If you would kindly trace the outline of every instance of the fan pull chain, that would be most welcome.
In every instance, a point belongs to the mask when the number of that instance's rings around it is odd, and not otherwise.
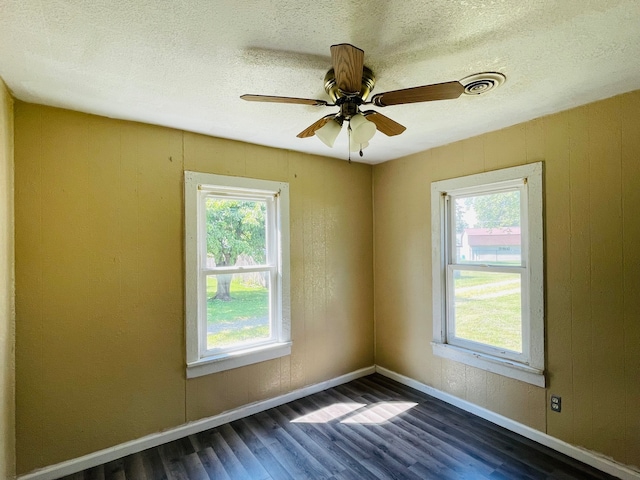
[[[348,131],[348,152],[349,150],[348,157],[348,163],[351,163],[351,154],[350,156],[351,150],[351,136],[352,130],[350,125],[350,121],[349,119],[349,124],[347,129]],[[362,144],[360,144],[359,155],[361,157],[363,157]]]
[[[350,120],[349,118],[348,133],[348,161],[349,165],[351,162],[351,158],[350,154],[351,152],[350,148],[351,142],[351,131]]]

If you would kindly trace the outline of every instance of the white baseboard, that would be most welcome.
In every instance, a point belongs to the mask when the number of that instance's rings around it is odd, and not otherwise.
[[[152,434],[80,457],[43,468],[27,474],[18,476],[18,480],[51,480],[78,472],[150,448],[222,425],[260,412],[351,381],[375,372],[375,367],[371,366],[322,382],[296,390],[280,396],[246,405],[217,415],[192,422],[161,432]]]
[[[375,366],[376,372],[391,379],[455,406],[536,442],[609,474],[624,480],[640,480],[640,472],[595,452],[575,446],[479,406],[405,376],[379,366]]]

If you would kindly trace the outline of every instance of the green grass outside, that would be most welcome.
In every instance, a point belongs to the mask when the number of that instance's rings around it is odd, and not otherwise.
[[[492,272],[476,271],[457,271],[455,279],[456,284],[456,288],[461,288],[475,286],[493,282],[496,274]],[[512,278],[516,280],[519,276],[515,273]]]
[[[231,301],[225,301],[213,299],[217,290],[217,280],[214,276],[207,279],[207,321],[215,323],[237,320],[243,320],[268,316],[268,291],[266,287],[247,285],[243,283],[238,279],[234,278],[231,284],[230,292],[232,299]]]
[[[262,338],[267,338],[269,335],[269,328],[266,324],[262,326],[244,327],[237,329],[227,329],[215,334],[211,333],[207,334],[207,345],[211,348],[212,346],[221,347],[248,340]]]
[[[207,344],[209,348],[218,348],[253,339],[268,338],[270,333],[268,325],[243,325],[239,322],[255,319],[268,318],[269,314],[269,307],[268,290],[264,287],[244,284],[239,278],[234,278],[231,283],[230,294],[232,299],[228,301],[214,299],[217,289],[217,279],[210,276],[207,280],[207,319],[208,325],[218,325],[222,327],[217,333],[207,333]]]
[[[519,274],[502,274],[498,276],[489,272],[461,272],[461,276],[456,279],[456,289],[465,288],[465,290],[457,292],[455,309],[456,321],[456,333],[458,337],[518,352],[522,352],[521,317],[521,294],[511,292],[519,286]]]

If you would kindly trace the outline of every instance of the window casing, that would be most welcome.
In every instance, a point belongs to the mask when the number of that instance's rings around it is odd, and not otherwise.
[[[289,196],[287,183],[201,173],[186,171],[185,176],[185,293],[187,364],[187,378],[195,377],[268,360],[291,354],[289,278]],[[229,256],[230,262],[218,261],[211,252],[209,244],[227,244],[246,240],[247,235],[254,235],[252,255],[244,255],[244,261],[236,261],[236,255]],[[230,291],[231,301],[225,302],[213,298]],[[236,287],[254,295],[241,299],[242,293],[234,292]],[[243,249],[236,249],[235,253],[244,253]],[[240,210],[241,214],[229,219]],[[247,308],[241,307],[244,300]]]
[[[544,298],[543,273],[542,162],[532,164],[432,183],[431,198],[432,203],[433,347],[434,354],[544,387]],[[486,208],[479,205],[492,205],[493,216],[508,222],[485,225],[481,228],[469,228],[462,212],[475,220],[475,209]],[[464,205],[471,205],[471,214],[464,210]]]

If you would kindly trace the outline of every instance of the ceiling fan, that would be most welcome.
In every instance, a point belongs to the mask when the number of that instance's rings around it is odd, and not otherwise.
[[[317,106],[339,107],[339,112],[327,115],[312,124],[296,136],[300,138],[307,138],[315,135],[328,146],[332,148],[345,120],[349,123],[348,127],[350,151],[360,151],[360,156],[377,129],[388,136],[400,135],[407,128],[375,110],[360,111],[361,106],[370,105],[378,107],[458,98],[462,93],[476,94],[482,93],[504,82],[504,76],[500,74],[479,74],[494,76],[479,78],[478,74],[462,80],[469,80],[464,86],[460,80],[397,90],[376,94],[366,101],[375,85],[374,73],[364,65],[364,51],[352,45],[344,43],[330,46],[332,67],[325,76],[325,90],[334,103],[330,103],[325,100],[249,94],[241,95],[241,99],[248,101],[297,104]]]

